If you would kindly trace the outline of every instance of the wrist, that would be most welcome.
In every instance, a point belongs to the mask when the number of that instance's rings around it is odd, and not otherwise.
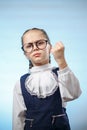
[[[57,60],[57,63],[59,67],[59,69],[63,69],[67,67],[68,66],[66,60],[64,58],[62,59]]]

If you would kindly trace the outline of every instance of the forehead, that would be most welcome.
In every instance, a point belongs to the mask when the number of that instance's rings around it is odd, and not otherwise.
[[[32,42],[42,39],[46,39],[46,37],[44,33],[42,31],[38,30],[31,30],[27,32],[26,32],[23,37],[23,42],[26,43]]]

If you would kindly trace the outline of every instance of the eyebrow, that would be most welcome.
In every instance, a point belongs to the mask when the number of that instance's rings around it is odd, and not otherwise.
[[[26,44],[31,44],[36,43],[43,40],[48,41],[47,39],[42,39],[38,40],[34,42],[29,42],[24,44],[23,46]]]

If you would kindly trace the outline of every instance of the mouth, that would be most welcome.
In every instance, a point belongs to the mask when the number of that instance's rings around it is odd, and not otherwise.
[[[41,55],[41,53],[36,53],[32,56],[36,57],[40,57]]]

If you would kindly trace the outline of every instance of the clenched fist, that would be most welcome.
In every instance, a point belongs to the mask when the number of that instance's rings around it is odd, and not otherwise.
[[[62,69],[66,67],[67,65],[64,54],[64,50],[65,48],[62,42],[57,42],[54,47],[51,48],[51,52],[53,55],[55,60],[58,64],[60,69]]]

